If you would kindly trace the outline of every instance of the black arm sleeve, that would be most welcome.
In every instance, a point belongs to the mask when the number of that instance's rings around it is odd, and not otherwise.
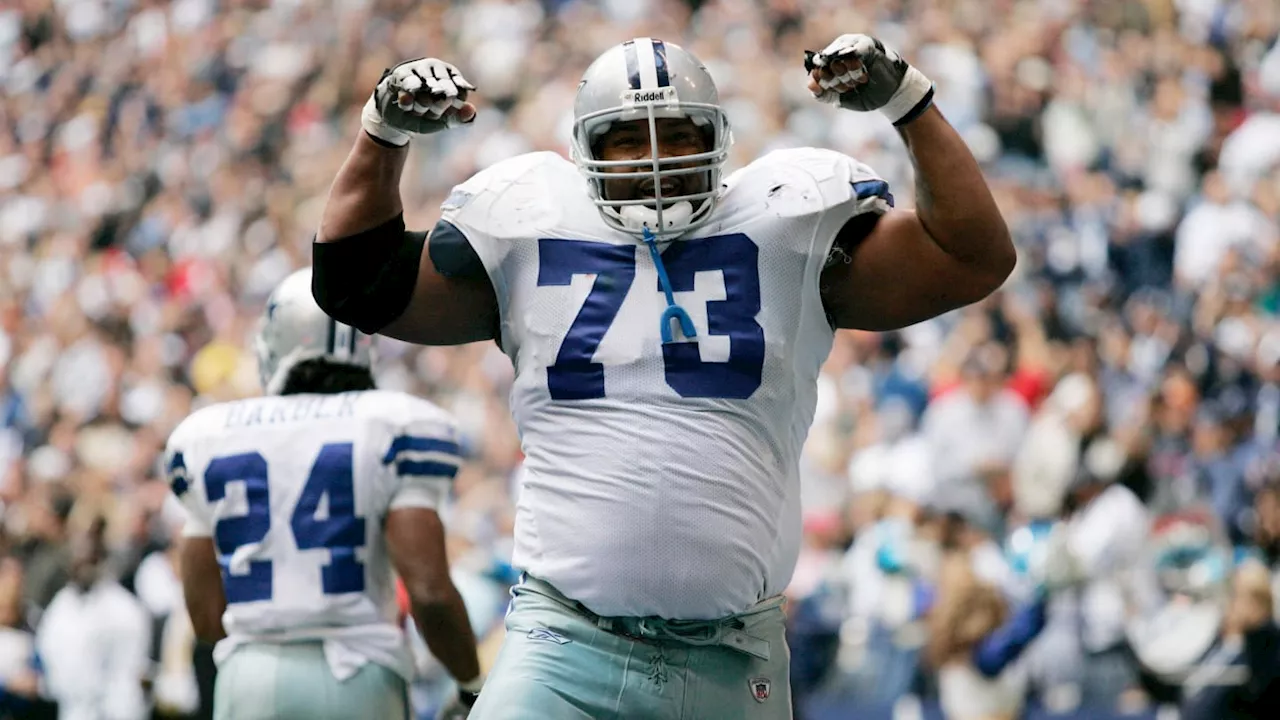
[[[426,232],[406,232],[402,214],[381,225],[351,236],[324,243],[313,242],[313,266],[312,293],[319,306],[330,316],[367,334],[376,333],[401,315],[409,305],[418,277],[421,257],[426,240]]]
[[[442,275],[448,278],[472,280],[483,279],[488,280],[488,274],[482,262],[467,237],[453,224],[445,220],[440,220],[431,232],[428,252],[435,268]]]

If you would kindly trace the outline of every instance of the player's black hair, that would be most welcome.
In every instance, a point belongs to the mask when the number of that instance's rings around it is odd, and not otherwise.
[[[333,394],[376,389],[376,384],[372,375],[368,369],[352,365],[332,362],[321,357],[301,362],[290,370],[280,395],[303,394]]]

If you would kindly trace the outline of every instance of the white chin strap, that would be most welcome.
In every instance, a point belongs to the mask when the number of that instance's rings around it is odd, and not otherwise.
[[[658,229],[659,216],[656,209],[641,205],[628,205],[620,208],[618,214],[624,226],[629,230],[640,232],[646,227],[652,230]],[[669,230],[676,226],[687,224],[693,213],[692,203],[688,201],[681,201],[664,208],[662,212],[662,230]]]

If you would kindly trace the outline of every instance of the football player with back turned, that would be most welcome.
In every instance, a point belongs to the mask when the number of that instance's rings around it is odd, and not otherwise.
[[[850,34],[806,59],[813,97],[852,111],[881,111],[896,125],[916,166],[916,208],[895,208],[887,183],[856,159],[816,147],[778,150],[722,178],[731,132],[713,80],[700,61],[680,46],[640,37],[607,50],[585,71],[575,102],[571,162],[551,152],[527,154],[494,164],[453,189],[431,234],[406,230],[398,187],[410,139],[472,121],[471,86],[453,65],[431,58],[403,63],[385,73],[363,110],[363,131],[335,180],[314,248],[313,292],[327,313],[360,329],[432,346],[496,339],[516,368],[510,402],[526,457],[516,519],[514,564],[524,572],[506,621],[508,634],[471,717],[483,720],[542,718],[785,718],[791,714],[781,594],[794,570],[800,539],[798,458],[816,406],[816,380],[837,328],[900,329],[980,299],[1000,286],[1016,262],[1009,234],[972,154],[932,103],[933,85],[923,74],[871,36]]]
[[[465,609],[449,575],[443,530],[436,511],[447,494],[460,461],[453,418],[427,401],[373,387],[370,337],[324,315],[311,296],[311,270],[301,270],[287,277],[270,296],[255,347],[266,396],[208,406],[187,417],[170,436],[164,459],[172,490],[188,511],[180,562],[185,601],[198,637],[217,642],[214,714],[218,720],[405,720],[408,716],[407,686],[414,670],[398,615],[392,568],[400,575],[408,591],[412,615],[434,654],[460,683],[459,695],[441,712],[442,717],[464,718],[479,691],[480,673],[474,639]]]

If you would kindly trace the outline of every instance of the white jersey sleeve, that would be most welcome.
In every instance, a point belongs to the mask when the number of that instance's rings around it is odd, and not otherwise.
[[[447,499],[461,462],[457,427],[452,418],[434,404],[405,395],[395,397],[395,407],[392,416],[395,425],[382,459],[389,481],[388,509],[414,508],[439,509]]]
[[[806,147],[774,151],[734,174],[726,182],[731,195],[743,208],[739,211],[768,213],[784,218],[807,219],[814,223],[812,252],[826,261],[830,256],[835,239],[848,221],[863,214],[882,215],[893,207],[894,200],[887,182],[868,166],[845,154],[825,149]]]
[[[207,423],[208,413],[197,412],[184,420],[173,432],[168,440],[162,460],[164,474],[173,494],[179,501],[185,513],[185,521],[182,532],[184,537],[212,537],[215,521],[214,509],[208,499],[206,489],[200,473],[188,473],[186,457],[187,445],[191,437],[199,437]]]
[[[515,240],[535,236],[539,229],[554,229],[562,212],[562,205],[553,193],[554,183],[548,171],[563,170],[566,161],[554,152],[538,152],[518,156],[495,164],[481,171],[454,188],[441,207],[441,221],[460,231],[480,258],[497,292],[502,293],[506,285],[506,279],[502,271],[505,259]]]

